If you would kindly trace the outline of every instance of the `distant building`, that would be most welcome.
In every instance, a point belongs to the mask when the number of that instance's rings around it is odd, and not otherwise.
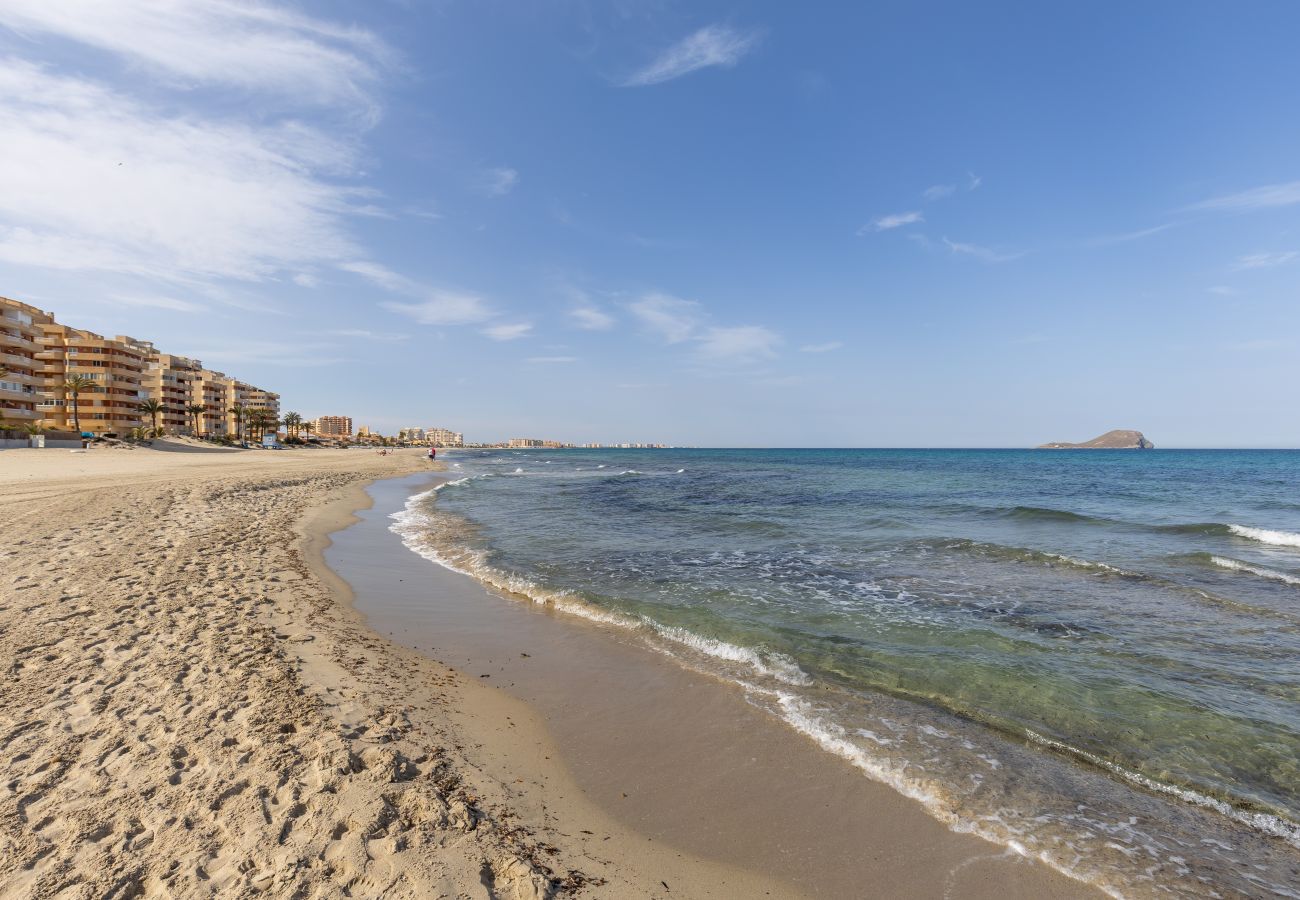
[[[371,432],[368,426],[363,425],[358,427],[356,434],[358,438],[366,438],[371,436]]]
[[[428,428],[425,433],[430,444],[435,447],[460,448],[464,446],[463,434],[442,428]]]
[[[507,449],[541,448],[545,442],[540,439],[530,438],[510,438],[507,443]]]
[[[349,437],[353,434],[352,427],[352,419],[347,416],[328,415],[318,417],[313,423],[315,433],[320,437],[329,438],[336,438]]]

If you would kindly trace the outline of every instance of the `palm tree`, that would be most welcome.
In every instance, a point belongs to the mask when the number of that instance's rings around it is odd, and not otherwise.
[[[193,433],[196,438],[199,434],[199,416],[206,411],[206,405],[194,403],[186,405],[186,411],[192,417],[193,425]]]
[[[248,408],[241,404],[235,404],[232,409],[232,414],[236,425],[237,437],[242,443],[244,432],[243,425],[249,412]]]
[[[315,423],[309,420],[301,423],[301,427],[307,434],[310,438],[311,433],[315,430]]]
[[[63,390],[72,395],[72,408],[74,428],[80,438],[81,432],[79,415],[79,396],[81,392],[91,390],[96,386],[96,382],[87,375],[72,375],[62,385]]]
[[[284,415],[283,422],[290,437],[297,437],[297,429],[302,423],[302,418],[299,413],[290,411]]]
[[[141,412],[148,414],[151,418],[152,426],[152,436],[158,436],[159,432],[158,417],[164,408],[161,402],[153,397],[137,405]]]

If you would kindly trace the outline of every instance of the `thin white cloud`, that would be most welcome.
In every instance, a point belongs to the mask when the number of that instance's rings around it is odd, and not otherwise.
[[[292,279],[293,283],[301,287],[310,289],[319,286],[319,279],[315,276],[309,273],[299,273],[294,275]]]
[[[954,255],[966,256],[990,263],[998,263],[1011,261],[1024,256],[1024,252],[1004,252],[996,251],[990,248],[972,244],[952,241],[945,236],[942,241]]]
[[[1205,200],[1187,207],[1188,210],[1201,211],[1246,212],[1300,204],[1300,181],[1289,182],[1263,186],[1231,194],[1223,195]]]
[[[26,61],[10,58],[0,61],[0,231],[0,260],[37,267],[120,272],[173,281],[199,282],[214,277],[261,280],[283,270],[300,270],[358,253],[343,221],[362,192],[337,185],[332,178],[352,168],[357,149],[349,142],[297,122],[263,124],[158,112],[95,81],[61,76]]]
[[[943,199],[953,194],[956,190],[956,186],[951,184],[936,184],[928,188],[922,192],[922,198],[928,202],[931,202]]]
[[[569,314],[578,328],[595,331],[608,330],[616,323],[614,317],[593,305],[581,305],[569,310]]]
[[[1288,251],[1284,252],[1262,252],[1239,257],[1233,265],[1233,269],[1242,270],[1276,267],[1300,259],[1300,251]]]
[[[817,354],[829,352],[839,349],[843,347],[843,342],[839,341],[832,341],[823,343],[803,345],[799,348],[800,352]]]
[[[493,313],[482,299],[471,294],[434,289],[427,289],[427,296],[420,301],[411,303],[397,302],[385,302],[380,305],[390,311],[406,316],[423,325],[463,325],[480,323],[492,317]]]
[[[505,167],[489,169],[481,175],[480,188],[489,196],[494,197],[504,196],[512,191],[517,185],[519,181],[519,174],[516,169]]]
[[[690,339],[703,321],[703,311],[698,303],[659,293],[651,293],[629,304],[630,311],[645,327],[668,343],[679,343]]]
[[[924,216],[919,210],[880,216],[871,222],[871,230],[878,232],[895,229],[904,226],[924,222]],[[867,231],[866,225],[857,232],[861,235]]]
[[[156,308],[179,312],[196,313],[205,311],[207,307],[194,302],[163,295],[151,295],[119,294],[113,296],[113,300],[120,304],[128,306]]]
[[[485,336],[495,341],[510,341],[520,339],[529,335],[533,328],[532,323],[501,323],[486,327],[481,331]]]
[[[0,6],[0,24],[26,36],[52,35],[103,50],[178,86],[213,85],[267,93],[318,106],[360,108],[372,119],[378,112],[372,93],[377,80],[393,64],[393,51],[369,31],[312,17],[260,0],[112,0],[6,0]]]
[[[1090,245],[1096,246],[1128,242],[1145,238],[1165,231],[1173,227],[1175,223],[1165,223],[1165,224],[1129,232],[1102,236],[1086,242]]]
[[[524,361],[531,364],[565,364],[577,362],[579,358],[570,356],[546,356],[544,357],[528,357]]]
[[[968,177],[966,189],[968,191],[973,191],[979,188],[982,184],[983,180],[982,176],[975,175],[974,173],[968,173]]]
[[[329,329],[321,333],[332,336],[352,338],[387,343],[394,343],[408,340],[411,335],[394,332],[377,332],[369,329],[351,328]]]
[[[223,368],[242,363],[255,362],[261,364],[288,367],[319,367],[354,361],[350,358],[338,355],[338,346],[330,342],[291,342],[256,340],[242,340],[233,345],[217,345],[193,348],[185,355],[203,360],[206,364],[215,368]]]
[[[651,63],[623,82],[624,87],[649,86],[669,81],[708,67],[731,68],[756,47],[760,38],[757,31],[741,31],[725,25],[717,24],[704,27],[670,47]]]
[[[339,263],[337,267],[342,270],[358,275],[387,290],[397,293],[420,293],[419,285],[410,279],[396,272],[381,264],[365,260],[356,260]]]
[[[1238,292],[1236,289],[1229,286],[1221,285],[1207,287],[1208,292],[1221,296],[1235,296]]]
[[[746,325],[727,327],[710,327],[703,332],[699,339],[697,354],[701,360],[712,363],[735,364],[751,363],[774,357],[778,346],[783,342],[779,334],[763,326]]]

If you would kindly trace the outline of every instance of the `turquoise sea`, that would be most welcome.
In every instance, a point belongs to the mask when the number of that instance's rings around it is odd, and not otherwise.
[[[447,457],[454,481],[411,499],[392,526],[415,552],[527,599],[626,629],[682,663],[743,685],[751,702],[919,802],[953,828],[975,832],[1123,896],[1300,896],[1300,451],[757,450],[456,451]]]

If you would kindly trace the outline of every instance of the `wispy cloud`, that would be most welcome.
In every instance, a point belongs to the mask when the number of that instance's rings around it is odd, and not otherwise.
[[[1221,296],[1235,296],[1238,292],[1236,289],[1229,286],[1221,285],[1207,287],[1208,292]]]
[[[354,260],[339,263],[336,268],[358,275],[387,290],[399,293],[419,293],[419,286],[415,282],[381,264],[365,260]]]
[[[714,24],[702,28],[670,47],[651,63],[631,76],[622,83],[625,87],[649,86],[669,81],[708,67],[732,68],[758,45],[760,34],[755,30],[743,31],[721,24]]]
[[[247,362],[286,367],[318,367],[353,361],[348,357],[339,355],[337,345],[331,342],[242,340],[232,345],[216,345],[193,348],[186,355],[204,360],[206,364],[218,368]]]
[[[956,242],[944,237],[943,242],[954,255],[967,256],[988,263],[998,263],[1011,261],[1020,258],[1026,254],[1022,252],[1001,252],[985,247],[968,243]]]
[[[703,312],[698,303],[659,293],[651,293],[629,304],[630,311],[649,330],[669,343],[680,343],[691,338],[704,319]]]
[[[571,356],[540,356],[538,357],[528,357],[524,361],[531,364],[565,364],[577,362],[579,358]]]
[[[123,272],[172,281],[197,282],[214,276],[259,281],[281,270],[301,270],[358,252],[343,223],[359,191],[338,186],[332,177],[352,168],[355,151],[351,144],[297,122],[263,124],[176,115],[150,109],[98,82],[56,75],[39,66],[10,57],[0,67],[0,255],[0,260],[39,267]]]
[[[409,317],[421,325],[463,325],[480,323],[492,317],[493,313],[482,299],[474,295],[429,288],[428,294],[423,300],[411,303],[395,302],[385,302],[381,304],[385,309]]]
[[[591,331],[608,330],[616,323],[614,317],[593,305],[581,305],[569,310],[569,315],[578,328]]]
[[[983,177],[972,173],[968,173],[966,188],[967,191],[973,191],[979,188],[983,182]]]
[[[490,197],[501,197],[510,193],[517,185],[520,177],[518,171],[512,168],[502,167],[487,170],[482,174],[479,184],[480,189]]]
[[[778,346],[783,342],[779,334],[765,327],[754,325],[725,327],[710,327],[701,334],[696,354],[700,360],[711,363],[742,364],[755,362],[774,357]]]
[[[1109,235],[1104,235],[1087,241],[1087,245],[1098,246],[1135,241],[1163,232],[1175,226],[1173,222],[1134,231]]]
[[[951,184],[937,184],[925,189],[922,193],[922,198],[928,202],[931,202],[943,199],[953,194],[956,190],[956,186]]]
[[[148,307],[188,313],[196,313],[205,311],[207,307],[197,303],[168,296],[158,295],[117,294],[113,296],[113,300],[121,305],[140,307]]]
[[[924,215],[918,211],[909,211],[900,213],[885,215],[874,219],[870,224],[859,229],[858,234],[862,235],[870,231],[880,232],[918,223],[924,222]]]
[[[277,4],[251,0],[234,3],[181,0],[115,0],[111,4],[91,0],[8,0],[0,5],[0,24],[24,35],[53,35],[107,51],[182,88],[198,84],[238,88],[324,107],[361,107],[369,117],[378,113],[373,89],[383,73],[394,65],[395,53],[382,41],[366,30],[313,18]]]
[[[485,336],[495,341],[510,341],[520,339],[529,335],[533,328],[532,323],[501,323],[486,327],[481,331]]]
[[[411,335],[395,332],[379,332],[367,329],[353,328],[328,329],[319,333],[331,336],[350,338],[385,343],[394,343],[408,340]]]
[[[320,285],[319,278],[312,274],[308,273],[297,273],[292,278],[293,283],[303,288],[312,289]]]
[[[1263,186],[1231,194],[1223,195],[1205,200],[1187,207],[1188,210],[1203,211],[1245,212],[1300,204],[1300,181],[1289,182]]]
[[[1244,270],[1275,267],[1292,262],[1300,258],[1300,251],[1288,251],[1284,252],[1264,252],[1240,256],[1233,265],[1233,269]]]
[[[800,352],[817,354],[829,352],[839,349],[843,347],[843,342],[839,341],[832,341],[823,343],[803,345],[799,348]]]

